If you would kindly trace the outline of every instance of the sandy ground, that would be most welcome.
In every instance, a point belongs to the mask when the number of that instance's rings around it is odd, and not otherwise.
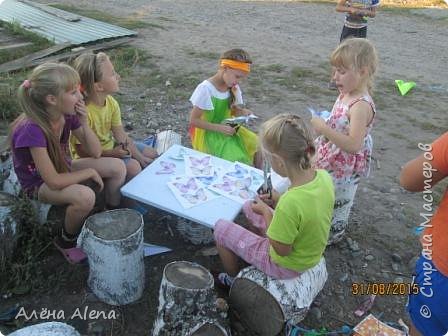
[[[246,101],[251,109],[263,118],[285,111],[306,115],[307,105],[330,110],[337,93],[326,89],[329,76],[328,56],[338,42],[344,16],[336,13],[333,5],[295,2],[239,1],[127,1],[125,6],[122,1],[97,2],[74,0],[59,0],[54,2],[106,11],[116,16],[136,18],[158,24],[161,28],[142,28],[134,45],[155,57],[161,84],[152,88],[140,80],[155,70],[141,67],[121,84],[123,93],[140,100],[144,107],[132,114],[124,115],[126,122],[134,126],[133,134],[140,135],[147,133],[148,127],[164,129],[168,124],[185,135],[190,106],[186,98],[198,83],[215,72],[218,54],[231,47],[243,47],[252,55],[255,65],[249,80],[242,85]],[[419,249],[417,238],[412,231],[420,221],[419,214],[424,202],[419,194],[411,195],[400,188],[397,182],[400,168],[405,162],[419,154],[417,143],[428,143],[446,130],[447,123],[444,114],[448,106],[447,65],[448,61],[447,10],[430,9],[395,12],[380,10],[376,18],[369,23],[368,36],[377,47],[380,59],[375,96],[378,112],[373,131],[375,160],[371,175],[359,187],[348,236],[353,240],[327,249],[326,256],[330,278],[304,324],[315,328],[324,327],[337,329],[345,323],[353,326],[361,320],[352,313],[363,298],[351,295],[351,283],[410,281],[414,261]],[[163,267],[169,260],[194,260],[209,268],[219,268],[218,257],[200,257],[200,248],[179,241],[179,236],[171,237],[166,230],[166,225],[177,220],[160,212],[146,217],[145,238],[176,248],[174,253],[152,258],[146,266],[148,281],[144,297],[135,304],[120,308],[121,321],[103,321],[103,330],[112,330],[114,335],[146,335],[151,328],[158,301],[158,288]],[[71,280],[55,293],[18,298],[14,301],[34,308],[69,309],[88,303],[85,285],[86,269],[68,270]],[[404,307],[406,296],[384,296],[377,298],[372,311],[386,321],[396,321],[399,317],[407,319]],[[175,81],[180,73],[198,80],[186,80],[184,97],[166,99],[165,80]],[[394,79],[415,80],[418,87],[407,96],[401,97],[394,86]],[[94,321],[66,321],[75,325],[84,333]],[[133,102],[127,101],[122,110],[131,110]],[[299,68],[304,74],[294,77]],[[150,126],[138,118],[151,121]]]

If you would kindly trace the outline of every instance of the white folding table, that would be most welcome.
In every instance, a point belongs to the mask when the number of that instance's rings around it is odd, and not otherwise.
[[[217,220],[222,219],[233,221],[241,210],[242,204],[232,200],[223,196],[218,197],[193,207],[186,209],[181,205],[167,185],[167,183],[174,175],[185,175],[185,165],[184,160],[176,160],[171,157],[177,157],[181,149],[187,154],[197,156],[206,154],[178,145],[174,145],[170,148],[130,181],[121,188],[121,193],[125,196],[185,218],[208,227],[213,228]],[[221,166],[225,171],[233,167],[234,163],[217,157],[211,156],[214,168]],[[172,162],[176,165],[174,173],[170,174],[155,174],[162,169],[160,161]]]

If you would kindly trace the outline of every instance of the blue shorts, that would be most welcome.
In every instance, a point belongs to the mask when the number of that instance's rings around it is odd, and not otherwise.
[[[136,147],[139,152],[143,152],[146,147],[151,147],[142,142],[134,141],[134,143]],[[124,157],[126,158],[122,158],[122,159],[126,165],[131,159],[131,157]]]
[[[422,335],[427,336],[442,336],[446,334],[448,330],[448,278],[439,272],[434,265],[431,260],[427,260],[425,257],[421,256],[416,263],[416,273],[414,283],[419,287],[419,293],[414,295],[409,295],[408,310],[413,323]]]

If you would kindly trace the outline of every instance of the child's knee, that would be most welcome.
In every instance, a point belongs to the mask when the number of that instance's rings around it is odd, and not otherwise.
[[[131,159],[126,165],[127,174],[128,178],[131,178],[135,176],[141,172],[141,168],[140,163],[136,160],[135,159]]]
[[[90,188],[86,186],[80,186],[79,190],[76,192],[75,205],[81,209],[86,211],[90,211],[94,207],[96,198],[95,192]]]
[[[124,180],[126,176],[127,172],[126,164],[120,159],[115,159],[111,162],[111,166],[113,177],[117,179]]]

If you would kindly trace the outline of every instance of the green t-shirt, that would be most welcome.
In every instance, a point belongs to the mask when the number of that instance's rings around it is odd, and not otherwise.
[[[267,231],[267,236],[271,239],[284,244],[292,245],[292,249],[290,254],[286,256],[279,256],[271,245],[269,253],[273,261],[280,266],[289,269],[300,272],[313,267],[319,262],[327,243],[333,213],[334,201],[334,188],[332,180],[329,174],[324,170],[316,170],[316,176],[312,181],[304,185],[292,188],[282,195],[277,205],[271,222]]]

